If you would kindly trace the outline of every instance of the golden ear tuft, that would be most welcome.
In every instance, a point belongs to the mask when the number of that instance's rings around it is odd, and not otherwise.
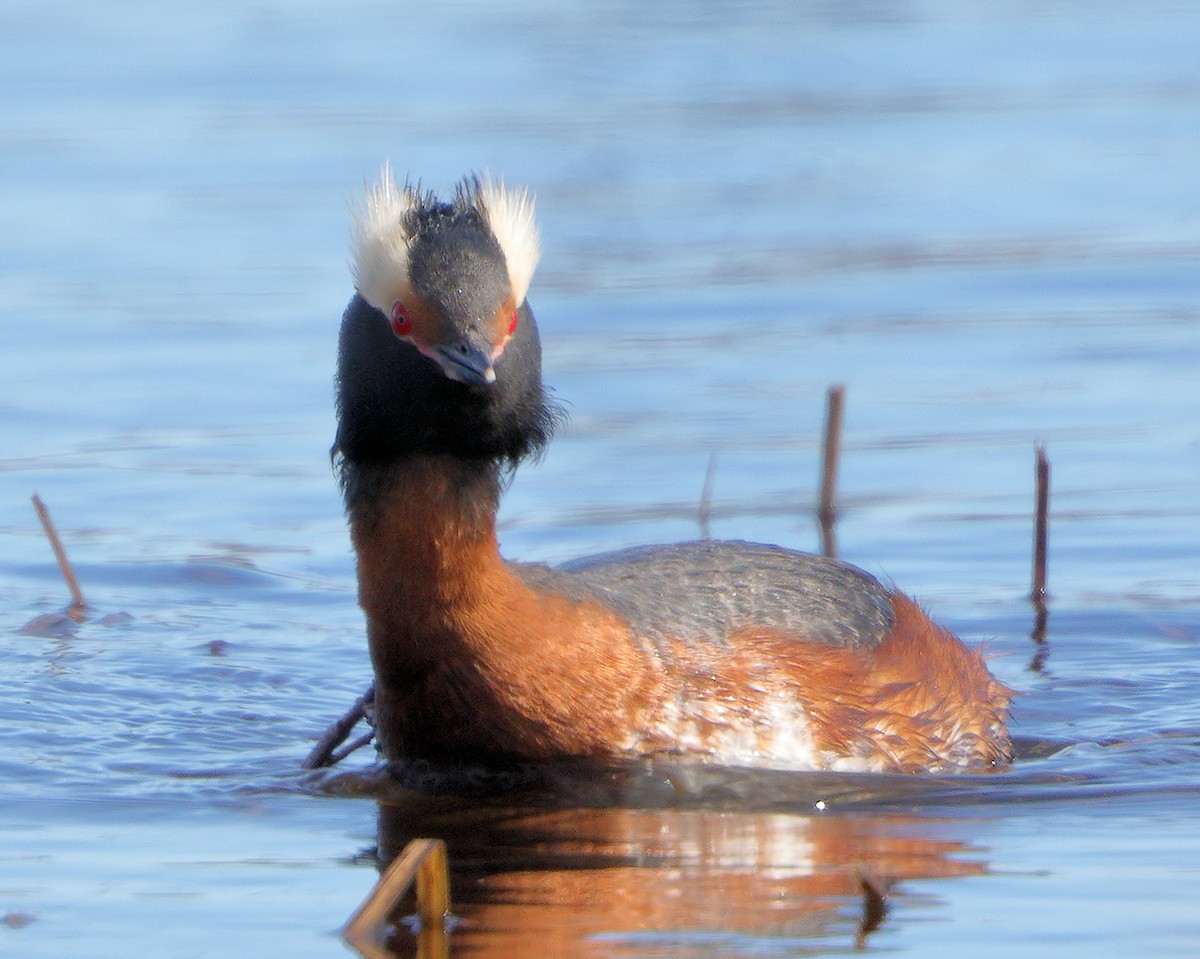
[[[395,182],[389,164],[384,163],[378,183],[367,187],[364,202],[353,213],[352,239],[353,245],[352,273],[358,293],[369,303],[386,314],[401,290],[408,287],[409,248],[413,235],[410,215],[420,202],[419,191],[408,184],[401,188]]]
[[[480,180],[475,196],[476,209],[485,219],[505,258],[515,303],[519,307],[524,301],[540,256],[540,235],[534,219],[535,200],[524,188],[507,189],[503,183],[486,176]]]

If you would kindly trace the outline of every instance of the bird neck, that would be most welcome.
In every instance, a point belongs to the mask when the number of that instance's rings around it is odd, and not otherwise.
[[[494,529],[500,486],[499,466],[438,456],[409,459],[374,476],[358,476],[359,496],[350,505],[351,531],[358,557],[360,602],[367,616],[368,637],[376,681],[376,726],[385,755],[433,758],[512,755],[544,757],[610,755],[647,707],[653,668],[623,619],[601,606],[533,590],[501,558]]]
[[[370,648],[378,678],[403,677],[405,683],[449,660],[478,656],[477,646],[496,630],[492,618],[511,605],[508,598],[525,589],[500,556],[494,522],[500,491],[499,468],[494,463],[465,461],[449,456],[422,456],[356,475],[357,495],[349,504],[351,535],[358,559],[359,600],[367,616]]]
[[[357,467],[347,491],[352,539],[359,558],[359,579],[365,605],[380,596],[388,609],[400,604],[414,621],[422,621],[431,614],[459,606],[474,592],[484,587],[486,579],[505,570],[495,535],[495,518],[500,496],[499,466],[491,462],[466,461],[447,455],[414,456],[384,467]]]

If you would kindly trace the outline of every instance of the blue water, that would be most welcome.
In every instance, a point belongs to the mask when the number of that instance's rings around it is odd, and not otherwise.
[[[437,190],[484,168],[536,191],[545,253],[530,296],[545,338],[547,378],[572,415],[543,462],[523,469],[502,507],[501,544],[510,557],[556,561],[613,547],[697,536],[704,472],[716,452],[712,534],[817,548],[813,513],[825,388],[848,387],[838,544],[842,556],[905,587],[971,642],[988,643],[995,672],[1019,691],[1013,717],[1023,756],[1009,774],[932,789],[887,781],[727,780],[673,808],[658,794],[586,808],[430,812],[400,807],[398,833],[439,831],[450,840],[462,926],[454,948],[482,955],[664,956],[840,954],[853,948],[860,909],[856,867],[893,882],[889,912],[866,946],[914,955],[1192,956],[1200,929],[1200,711],[1200,388],[1200,19],[1190,2],[849,2],[405,4],[244,3],[87,5],[67,0],[0,10],[0,663],[0,955],[343,956],[336,932],[373,883],[378,804],[311,781],[297,767],[314,738],[369,681],[351,555],[330,462],[332,373],[339,315],[349,297],[347,209],[384,160]],[[1045,443],[1053,470],[1049,630],[1036,648],[1028,601],[1034,444]],[[51,507],[92,608],[84,624],[45,620],[69,599],[28,498],[37,491]]]

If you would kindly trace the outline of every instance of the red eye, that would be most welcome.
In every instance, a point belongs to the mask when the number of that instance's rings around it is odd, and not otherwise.
[[[393,331],[398,337],[406,337],[410,335],[412,331],[412,322],[403,303],[398,301],[392,305],[390,320]]]
[[[514,309],[511,316],[507,332],[508,336],[514,335],[518,327],[519,319],[519,314],[517,309]]]

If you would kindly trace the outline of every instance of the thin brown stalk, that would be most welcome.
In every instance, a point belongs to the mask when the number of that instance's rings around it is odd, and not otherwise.
[[[414,883],[416,887],[417,911],[420,920],[418,956],[443,957],[449,955],[445,923],[450,910],[448,863],[444,841],[435,839],[414,839],[407,844],[402,852],[383,873],[370,893],[342,930],[343,939],[367,959],[388,959],[393,955],[386,947],[392,916]]]
[[[1035,604],[1044,604],[1046,599],[1049,485],[1050,481],[1050,467],[1044,446],[1040,445],[1036,447],[1036,496],[1033,571],[1031,597]]]
[[[888,895],[893,882],[873,875],[861,864],[852,869],[862,895],[862,914],[859,921],[855,942],[855,949],[862,951],[865,947],[868,936],[880,927],[888,913]]]
[[[1029,668],[1039,673],[1044,667],[1048,651],[1045,642],[1048,618],[1047,584],[1048,518],[1050,478],[1050,467],[1044,446],[1039,444],[1036,448],[1036,494],[1032,584],[1030,598],[1036,613],[1031,638],[1035,645],[1036,651]]]
[[[715,450],[710,456],[706,472],[699,505],[698,514],[701,538],[706,540],[711,538],[710,533],[710,522],[712,511],[712,499],[718,456]]]
[[[836,557],[836,522],[837,512],[835,504],[837,477],[840,455],[845,389],[841,384],[828,388],[823,448],[821,490],[818,517],[821,528],[823,553],[830,557]]]
[[[52,547],[54,554],[72,597],[72,602],[67,615],[81,615],[86,608],[85,600],[63,545],[51,518],[47,506],[35,492],[32,497],[33,504]]]
[[[345,749],[338,751],[338,747],[342,745],[360,720],[369,717],[368,712],[374,700],[374,686],[372,685],[350,708],[344,715],[329,727],[302,763],[302,769],[316,769],[334,765],[355,750],[368,743],[374,734],[366,734],[353,742]]]
[[[343,748],[336,751],[331,755],[328,765],[332,766],[337,764],[357,750],[370,744],[374,739],[374,730],[361,735],[357,738],[349,743]]]

